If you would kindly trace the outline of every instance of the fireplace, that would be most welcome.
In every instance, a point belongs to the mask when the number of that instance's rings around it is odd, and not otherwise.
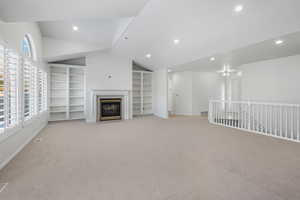
[[[121,109],[120,107],[121,113],[121,120],[127,120],[131,119],[130,100],[130,92],[127,90],[106,90],[90,89],[88,93],[88,99],[87,97],[88,102],[87,104],[86,121],[89,123],[95,123],[99,121],[100,121],[101,111],[101,107],[100,100],[103,99],[117,99],[115,98],[121,99]]]
[[[98,112],[99,121],[117,120],[121,120],[122,118],[121,112],[122,110],[121,105],[122,107],[122,99],[120,98],[99,98],[98,103],[99,107]]]

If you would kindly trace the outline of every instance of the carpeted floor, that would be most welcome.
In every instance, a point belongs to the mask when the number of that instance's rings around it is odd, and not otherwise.
[[[278,200],[283,199],[300,200],[300,144],[208,124],[207,120],[199,117],[177,117],[166,120],[153,117],[145,117],[129,121],[89,124],[79,121],[67,122],[50,124],[39,136],[41,141],[33,141],[5,168],[0,173],[0,183],[9,183],[0,194],[0,199],[7,200],[220,200]]]

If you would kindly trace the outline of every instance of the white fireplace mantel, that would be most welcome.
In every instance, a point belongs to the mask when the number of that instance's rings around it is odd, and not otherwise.
[[[88,101],[89,101],[90,108],[87,114],[87,122],[89,122],[93,123],[97,122],[97,100],[99,97],[102,98],[121,98],[122,100],[122,119],[125,120],[131,119],[130,115],[130,91],[128,90],[103,90],[93,89],[89,91],[89,97]]]

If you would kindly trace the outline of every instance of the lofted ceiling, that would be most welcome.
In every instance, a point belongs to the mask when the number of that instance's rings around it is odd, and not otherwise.
[[[283,42],[282,44],[278,45],[274,42],[278,40],[278,38],[278,37],[254,44],[228,52],[222,54],[214,55],[213,58],[216,60],[210,60],[212,57],[207,57],[203,58],[187,63],[169,68],[173,71],[186,71],[184,70],[193,71],[216,71],[222,69],[224,65],[228,65],[233,68],[237,67],[241,65],[260,61],[273,59],[290,56],[296,55],[300,54],[300,31],[290,34],[284,35],[279,37]]]
[[[89,43],[91,44],[98,45],[105,48],[110,48],[114,42],[118,37],[123,32],[133,18],[122,18],[118,19],[88,19],[65,21],[43,21],[38,23],[41,30],[42,36],[62,40],[77,42]],[[78,26],[78,31],[73,31],[73,26]]]
[[[300,0],[270,0],[266,1],[258,0],[148,0],[132,0],[128,1],[120,0],[26,0],[0,0],[0,18],[7,22],[33,21],[38,22],[43,36],[60,40],[92,44],[97,47],[90,50],[101,49],[113,49],[114,53],[131,58],[142,65],[152,69],[159,68],[189,69],[196,67],[210,68],[219,67],[225,63],[235,65],[252,61],[293,54],[298,47],[299,43],[295,42],[293,47],[288,47],[294,39],[289,37],[289,42],[280,51],[272,49],[274,45],[267,46],[274,40],[300,31]],[[239,13],[234,12],[235,5],[243,5],[244,9]],[[207,59],[212,56],[217,58],[215,64],[207,63]],[[78,26],[79,30],[74,32],[71,27]],[[62,55],[66,59],[75,55]],[[84,52],[76,52],[83,56],[89,49]],[[175,39],[179,41],[178,45],[173,44]],[[151,58],[146,58],[146,54],[151,54]],[[263,53],[269,50],[269,54]]]
[[[20,22],[29,21],[33,22],[40,21],[47,21],[70,20],[82,19],[101,18],[119,18],[136,16],[139,12],[144,6],[148,0],[132,0],[128,1],[120,0],[0,0],[0,18],[7,22]]]
[[[300,0],[270,0],[266,1],[258,0],[197,0],[151,0],[130,25],[125,34],[129,39],[119,41],[114,50],[118,53],[130,56],[138,62],[145,66],[149,66],[153,68],[178,66],[192,61],[227,52],[287,34],[295,32],[300,30]],[[233,11],[235,6],[242,3],[244,10],[238,14]],[[175,46],[173,42],[174,39],[179,39],[180,43]],[[144,56],[149,53],[153,56],[149,59]]]

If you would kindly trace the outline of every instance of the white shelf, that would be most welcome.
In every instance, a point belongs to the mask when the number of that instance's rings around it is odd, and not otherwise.
[[[67,98],[67,96],[51,96],[51,98]]]
[[[51,72],[51,75],[58,76],[67,76],[67,74],[65,73]]]
[[[68,65],[64,65],[50,64],[50,75],[51,90],[50,88],[51,93],[50,100],[51,100],[50,105],[51,110],[50,111],[50,120],[53,121],[67,120],[76,119],[84,119],[85,101],[85,72],[83,67],[74,66]]]
[[[63,81],[51,80],[51,82],[56,83],[65,83],[67,81]]]
[[[78,109],[80,110],[70,110],[70,112],[84,112],[84,110],[82,109]]]
[[[66,113],[68,111],[64,110],[60,111],[59,110],[55,111],[51,111],[50,109],[50,113]]]
[[[66,118],[59,118],[55,117],[57,118],[52,118],[50,117],[49,121],[54,121],[52,122],[57,121],[64,121],[69,119]]]
[[[66,107],[68,105],[50,105],[50,107]]]
[[[133,115],[139,115],[152,114],[152,72],[134,71],[133,74],[133,78],[132,82],[133,92],[132,97],[133,95]]]
[[[84,98],[84,96],[70,96],[70,98]]]
[[[69,118],[72,120],[80,120],[85,118],[83,116],[81,117]]]

